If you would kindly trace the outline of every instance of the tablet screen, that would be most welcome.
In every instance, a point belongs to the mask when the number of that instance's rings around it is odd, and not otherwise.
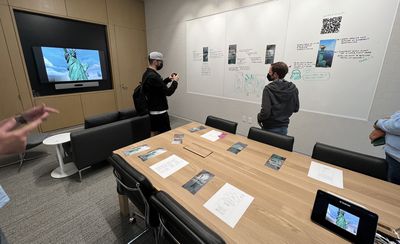
[[[350,213],[331,204],[328,204],[328,207],[326,213],[325,219],[330,222],[354,235],[357,235],[357,232],[360,218]]]
[[[374,213],[349,200],[340,197],[320,190],[318,190],[316,196],[313,209],[311,216],[311,219],[316,223],[344,238],[354,243],[371,244],[374,242],[378,219],[378,216]]]

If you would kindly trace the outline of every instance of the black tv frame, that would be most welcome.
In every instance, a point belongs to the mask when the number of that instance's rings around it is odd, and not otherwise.
[[[34,97],[72,93],[97,91],[113,89],[110,57],[108,45],[107,26],[93,23],[35,13],[19,10],[14,10],[14,14],[24,56],[32,91]],[[102,69],[103,80],[78,82],[49,83],[45,82],[41,82],[40,72],[39,67],[34,56],[34,47],[42,47],[40,46],[53,47],[61,47],[98,50],[104,53],[104,73]]]

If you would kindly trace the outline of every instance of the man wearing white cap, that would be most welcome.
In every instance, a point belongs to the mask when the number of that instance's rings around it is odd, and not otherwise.
[[[166,96],[171,96],[176,90],[178,85],[179,75],[175,73],[173,73],[167,78],[163,80],[161,76],[157,71],[163,67],[163,55],[159,52],[151,52],[148,57],[149,65],[142,77],[143,91],[147,98],[151,124],[151,130],[153,135],[165,132],[171,130],[169,116],[167,111],[168,109],[168,104]],[[169,87],[167,86],[170,82],[171,84]]]

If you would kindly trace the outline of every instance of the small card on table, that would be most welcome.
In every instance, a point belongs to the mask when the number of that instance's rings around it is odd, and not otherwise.
[[[226,150],[229,151],[235,154],[237,154],[243,150],[243,149],[247,147],[247,144],[241,143],[242,142],[238,142],[234,144],[229,148]]]
[[[143,161],[146,161],[147,160],[163,153],[166,152],[166,149],[162,148],[158,148],[156,149],[151,151],[145,154],[137,156]]]
[[[182,144],[183,142],[184,134],[174,134],[174,137],[172,141],[172,144]]]
[[[195,127],[188,129],[189,131],[193,133],[194,132],[200,131],[201,130],[206,129],[206,127],[201,125],[202,126]]]
[[[279,170],[282,166],[286,158],[275,154],[272,154],[272,155],[265,164],[266,166],[275,170]]]
[[[182,186],[184,188],[193,194],[194,194],[199,191],[202,187],[214,177],[214,174],[211,173],[205,170],[203,170],[195,176]]]
[[[150,149],[150,147],[146,144],[144,145],[139,146],[132,148],[128,149],[123,152],[125,156],[128,156],[139,153],[146,150]]]

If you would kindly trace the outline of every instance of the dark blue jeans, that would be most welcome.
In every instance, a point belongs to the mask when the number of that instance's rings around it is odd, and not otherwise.
[[[386,154],[386,160],[388,164],[388,181],[400,185],[400,162],[399,162],[390,156],[391,155]]]
[[[284,135],[287,135],[288,131],[288,127],[278,127],[276,128],[271,128],[265,129],[267,128],[262,128],[263,130],[276,133]]]

